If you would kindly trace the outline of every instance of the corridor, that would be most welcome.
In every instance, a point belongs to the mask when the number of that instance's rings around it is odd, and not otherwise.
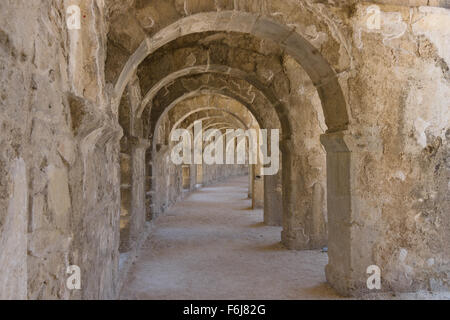
[[[154,225],[150,236],[141,249],[136,262],[131,268],[121,294],[121,299],[328,299],[339,298],[325,282],[324,266],[327,262],[327,255],[319,250],[295,251],[285,249],[280,243],[281,227],[268,227],[263,224],[263,210],[250,210],[251,200],[247,198],[248,177],[235,177],[222,182],[196,190],[178,202],[165,213],[154,220]]]

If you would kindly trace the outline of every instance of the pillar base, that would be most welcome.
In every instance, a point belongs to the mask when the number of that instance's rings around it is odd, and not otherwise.
[[[291,250],[317,250],[323,248],[327,243],[326,239],[322,239],[318,240],[309,238],[305,236],[302,230],[296,231],[298,232],[293,231],[287,232],[283,230],[281,233],[281,240],[283,245],[287,248]]]
[[[275,175],[269,176],[264,176],[264,221],[265,225],[272,226],[282,226],[283,210],[282,188],[281,177],[281,171]]]
[[[304,236],[303,232],[299,231],[295,232],[295,231],[286,232],[284,229],[281,233],[281,240],[283,245],[287,248],[293,250],[306,250],[310,249],[309,246],[307,237]]]

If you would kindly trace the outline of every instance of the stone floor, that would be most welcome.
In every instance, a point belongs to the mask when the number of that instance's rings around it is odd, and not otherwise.
[[[319,251],[288,251],[280,245],[280,237],[281,227],[264,227],[262,210],[250,210],[251,202],[247,197],[248,177],[239,177],[211,186],[205,187],[189,195],[155,220],[152,233],[143,246],[135,263],[131,268],[121,294],[121,299],[335,299],[340,297],[325,282],[324,268],[327,262],[327,254]]]

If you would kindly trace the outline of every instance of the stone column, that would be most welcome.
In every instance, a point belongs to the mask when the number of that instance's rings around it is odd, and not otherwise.
[[[201,164],[197,164],[196,167],[196,188],[198,188],[202,187],[204,182],[203,181],[203,165]]]
[[[294,154],[294,148],[291,140],[283,140],[280,145],[283,156],[282,159],[282,188],[283,210],[282,224],[283,228],[281,235],[282,243],[289,249],[295,249],[300,250],[305,249],[309,249],[308,243],[309,243],[308,231],[306,229],[306,214],[302,205],[299,206],[300,191],[301,177],[298,173],[298,166],[296,166],[296,159],[297,155]]]
[[[282,226],[283,205],[282,192],[282,165],[283,164],[279,163],[279,169],[277,173],[273,175],[264,175],[264,224],[271,226]],[[268,147],[268,152],[272,153],[270,143]],[[278,160],[281,162],[281,154]]]
[[[183,165],[182,168],[182,189],[184,190],[188,190],[190,189],[191,181],[191,169],[190,165]]]
[[[257,164],[252,166],[254,172],[253,173],[252,194],[252,208],[255,209],[260,209],[264,207],[264,181],[260,171],[261,171],[261,165]]]
[[[309,250],[322,248],[327,242],[327,238],[324,218],[321,209],[322,205],[316,202],[320,199],[321,192],[319,186],[306,186],[305,177],[308,173],[302,164],[306,162],[303,158],[307,155],[295,153],[295,149],[291,140],[286,140],[281,142],[281,148],[283,153],[282,160],[282,189],[283,209],[282,226],[283,224],[282,238],[282,242],[287,248],[297,250]]]
[[[153,199],[154,191],[152,190],[153,180],[153,168],[151,159],[152,155],[152,151],[150,146],[150,148],[148,148],[145,154],[145,162],[146,170],[145,183],[146,211],[146,219],[147,221],[151,221],[153,217]]]
[[[193,164],[191,164],[190,167],[190,182],[189,189],[191,190],[195,190],[196,188],[197,169],[197,165]]]
[[[249,180],[248,193],[248,198],[250,199],[252,198],[253,182],[253,165],[249,164],[248,167],[248,176]]]
[[[367,144],[363,142],[361,138],[356,138],[346,131],[321,135],[321,141],[327,151],[327,193],[328,215],[328,231],[329,237],[328,251],[329,261],[326,267],[326,279],[340,293],[346,295],[354,295],[367,290],[366,283],[368,277],[366,273],[367,267],[374,264],[372,252],[373,244],[377,238],[376,228],[372,227],[376,224],[369,225],[368,220],[375,220],[378,215],[377,209],[364,202],[361,185],[364,181],[358,177],[364,158],[363,150],[367,152]]]
[[[132,143],[131,160],[132,179],[131,184],[131,205],[130,228],[130,233],[132,240],[136,240],[144,227],[146,219],[146,205],[145,182],[146,175],[145,172],[145,153],[150,144],[149,140],[135,137]]]
[[[120,200],[121,204],[120,217],[120,239],[119,252],[126,252],[130,250],[131,246],[131,238],[130,225],[132,206],[132,192],[131,188],[132,180],[132,172],[131,157],[129,154],[121,152],[120,155]]]
[[[282,224],[283,207],[282,190],[282,175],[280,170],[276,175],[268,175],[264,176],[264,224],[271,226],[281,226]]]

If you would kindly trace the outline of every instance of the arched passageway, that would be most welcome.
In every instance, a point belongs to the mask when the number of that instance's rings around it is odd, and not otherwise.
[[[448,291],[450,270],[449,165],[449,82],[448,6],[445,1],[393,1],[203,0],[77,0],[79,26],[69,24],[75,16],[67,12],[75,1],[15,0],[0,3],[6,22],[0,27],[0,146],[0,268],[0,298],[112,299],[118,296],[134,257],[156,223],[183,200],[228,178],[248,176],[247,201],[267,228],[276,228],[282,246],[294,255],[328,246],[328,262],[321,274],[338,293],[359,297],[374,291],[367,286],[368,270],[380,270],[381,291]],[[202,123],[211,141],[220,142],[229,130],[279,129],[279,153],[272,160],[280,161],[275,174],[264,175],[274,162],[250,164],[250,154],[239,164],[178,163],[171,158],[179,146],[172,135],[181,130],[196,143],[203,140],[195,133],[196,123]],[[79,267],[82,290],[72,290],[66,286],[66,270]],[[220,150],[240,146],[235,141],[214,149],[205,143],[193,149],[216,159]],[[276,155],[276,143],[269,139],[268,153]],[[376,14],[379,24],[372,22],[370,12]]]
[[[379,205],[366,201],[364,193],[358,191],[365,185],[363,177],[357,179],[359,162],[367,160],[370,135],[359,135],[356,124],[349,128],[350,121],[347,104],[339,79],[353,65],[347,45],[340,36],[335,37],[337,53],[322,46],[319,51],[295,23],[285,23],[292,17],[281,14],[279,20],[256,11],[224,10],[193,13],[146,31],[129,52],[113,62],[123,67],[111,77],[115,81],[113,107],[123,105],[122,92],[131,84],[141,92],[131,112],[133,121],[145,139],[154,140],[154,135],[166,113],[188,97],[213,94],[229,97],[248,109],[262,128],[280,128],[281,168],[280,175],[264,179],[264,187],[255,187],[263,179],[251,168],[250,172],[251,196],[255,207],[264,205],[266,224],[282,224],[281,241],[287,248],[299,250],[320,248],[328,244],[329,263],[326,268],[327,281],[342,294],[355,294],[366,290],[366,270],[373,262],[373,255],[363,253],[374,245],[372,238],[379,232],[370,221],[379,211]],[[147,190],[150,206],[161,198],[161,194],[154,198],[154,189],[159,187],[152,182]],[[143,3],[138,6],[144,17],[147,12],[158,11],[158,7]],[[150,171],[162,166],[161,160],[157,166],[151,159],[156,155],[153,148],[153,154],[148,154],[147,165],[153,166]],[[159,206],[146,216],[156,216],[168,206]],[[329,33],[332,26],[325,24],[322,29]],[[166,178],[166,186],[177,182]],[[271,212],[284,212],[280,218]],[[338,54],[341,58],[338,62],[332,54]],[[159,177],[165,170],[151,176]],[[167,125],[169,129],[173,120],[169,119]],[[175,203],[173,196],[168,203]],[[220,177],[215,169],[214,177]],[[168,139],[167,127],[164,136]],[[311,19],[321,19],[313,15]],[[262,198],[266,201],[255,201]]]
[[[262,209],[250,209],[251,200],[246,199],[248,182],[246,177],[234,177],[195,191],[169,209],[155,220],[151,235],[145,242],[137,260],[131,269],[121,294],[121,299],[227,299],[231,298],[236,299],[335,299],[339,297],[325,281],[323,270],[327,262],[327,255],[319,250],[303,251],[289,251],[279,243],[281,227],[264,226]]]
[[[303,128],[290,118],[297,112],[295,107],[290,105],[289,96],[290,74],[286,69],[292,68],[311,80],[324,111],[314,110],[328,126],[328,133],[346,129],[348,121],[344,98],[332,68],[326,61],[305,39],[290,28],[271,20],[245,13],[223,11],[218,13],[204,13],[182,19],[145,40],[125,64],[114,87],[120,114],[123,109],[128,110],[130,122],[135,128],[135,134],[153,142],[153,147],[146,159],[149,184],[146,188],[148,217],[155,217],[176,201],[179,190],[172,192],[172,186],[179,184],[169,176],[175,174],[176,168],[169,169],[165,163],[171,150],[169,138],[173,125],[190,119],[169,118],[168,113],[186,99],[204,95],[214,95],[225,96],[238,102],[251,113],[261,129],[281,129],[281,154],[276,175],[262,177],[258,167],[251,166],[249,170],[250,192],[253,208],[264,207],[264,221],[269,225],[283,225],[282,243],[290,249],[305,249],[320,248],[327,244],[325,174],[325,159],[319,140],[322,128],[318,126],[312,129],[316,140],[312,143],[322,156],[316,165],[318,170],[314,173],[298,162],[310,162],[313,158],[294,153],[295,146],[303,141]],[[197,166],[184,166],[180,184],[187,187],[187,179],[192,187]],[[132,106],[127,106],[122,95],[128,82],[128,92],[138,92]],[[173,35],[170,30],[191,23],[193,19],[201,19],[202,23]],[[212,119],[225,116],[219,114],[214,116],[210,112],[202,118],[213,122],[215,126],[227,126]],[[227,173],[214,171],[212,180]],[[310,186],[306,175],[313,176],[314,184]],[[263,43],[270,43],[269,50],[262,50]],[[335,241],[332,246],[339,246],[346,242]],[[343,248],[335,247],[330,252],[336,253]],[[203,167],[203,182],[205,182],[205,168]],[[245,65],[250,60],[255,66]],[[300,192],[306,196],[299,198]]]

